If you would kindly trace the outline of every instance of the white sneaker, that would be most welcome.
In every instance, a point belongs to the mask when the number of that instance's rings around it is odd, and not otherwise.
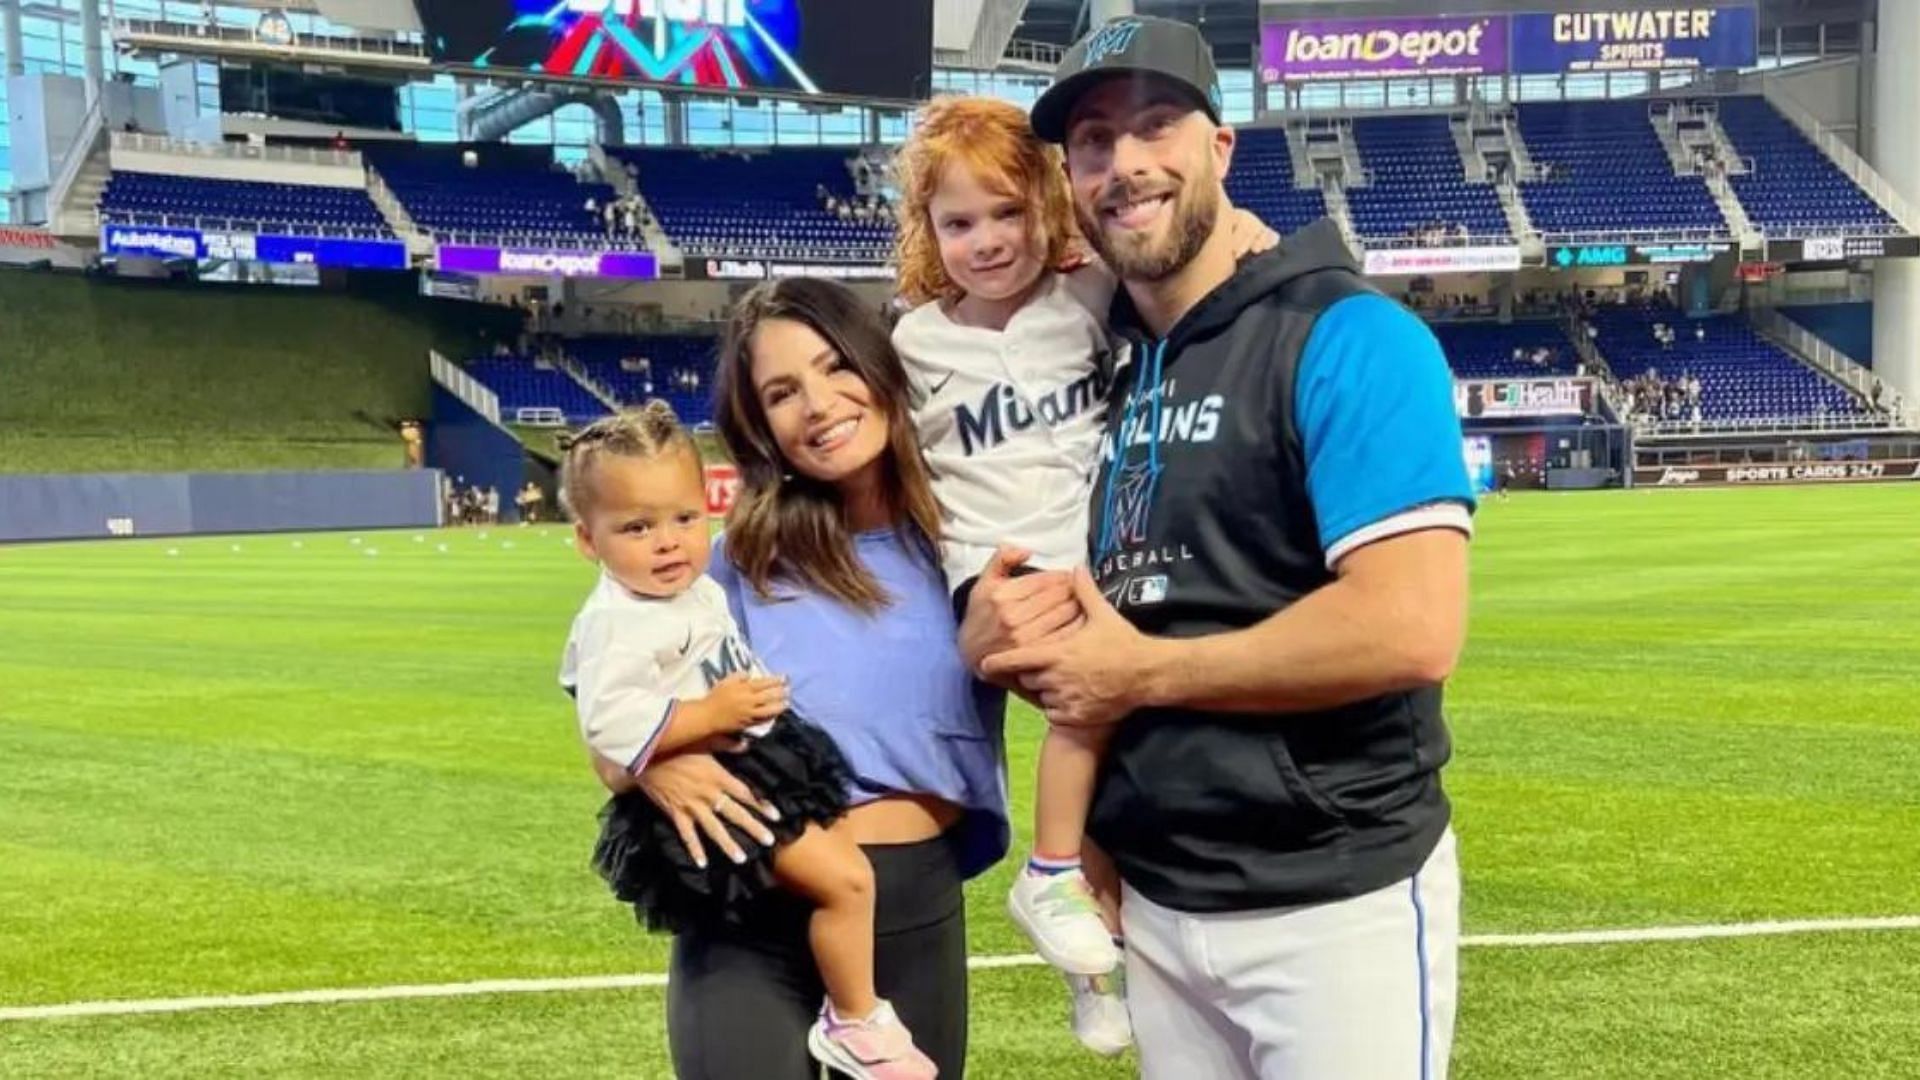
[[[1094,976],[1066,975],[1072,998],[1074,1034],[1083,1046],[1100,1055],[1110,1057],[1119,1055],[1133,1044],[1133,1033],[1125,995],[1124,963],[1107,974]]]
[[[1017,874],[1007,902],[1011,919],[1027,934],[1037,952],[1050,964],[1068,974],[1088,976],[1103,975],[1116,969],[1122,959],[1100,914],[1099,906],[1083,874],[1077,871],[1043,875],[1024,871]]]

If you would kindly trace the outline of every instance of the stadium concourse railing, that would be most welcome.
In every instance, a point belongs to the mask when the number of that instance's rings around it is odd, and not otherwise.
[[[1637,437],[1680,438],[1744,435],[1791,436],[1855,433],[1888,433],[1912,429],[1884,415],[1845,414],[1791,418],[1764,418],[1708,421],[1636,419],[1630,423]]]
[[[320,165],[365,171],[360,152],[335,150],[331,148],[227,142],[205,142],[137,132],[114,132],[111,137],[111,147],[116,150],[213,159]]]
[[[640,252],[650,250],[644,239],[608,237],[597,233],[508,232],[483,230],[456,230],[435,229],[427,231],[435,243],[450,246],[557,249],[561,250],[624,251]]]
[[[400,240],[389,229],[343,225],[281,218],[243,218],[207,215],[105,211],[95,211],[95,233],[100,227],[108,224],[188,229],[202,232],[359,239]]]
[[[262,34],[259,29],[167,20],[123,18],[112,21],[113,40],[123,48],[148,48],[194,52],[229,52],[240,55],[293,59],[312,58],[339,61],[343,59],[373,66],[401,67],[426,71],[431,67],[431,59],[420,42],[398,39],[296,33],[283,37]]]

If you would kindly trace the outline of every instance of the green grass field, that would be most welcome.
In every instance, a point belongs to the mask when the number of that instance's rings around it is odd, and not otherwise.
[[[0,548],[0,1006],[662,971],[664,943],[641,935],[585,866],[599,799],[553,674],[568,622],[593,573],[554,529],[284,536]],[[1448,697],[1458,753],[1448,778],[1458,806],[1469,934],[1920,913],[1920,486],[1533,496],[1485,506],[1476,543],[1473,640]],[[1920,931],[1882,931],[1696,942],[1467,950],[1454,1074],[1462,1078],[1920,1077]],[[0,1076],[667,1076],[660,991],[645,988],[0,1023]],[[1066,1032],[1064,991],[1043,969],[975,972],[973,1076],[1128,1077],[1131,1067],[1086,1056]],[[1025,951],[1000,912],[1005,866],[972,888],[972,951],[983,956]],[[1038,721],[1022,711],[1009,724],[1017,820],[1024,820]]]

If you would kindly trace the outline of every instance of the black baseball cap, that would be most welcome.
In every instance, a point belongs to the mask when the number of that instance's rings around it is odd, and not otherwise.
[[[1111,20],[1073,45],[1057,68],[1053,83],[1032,106],[1030,121],[1036,135],[1049,142],[1064,143],[1068,117],[1079,98],[1096,83],[1114,75],[1153,74],[1169,80],[1191,94],[1194,103],[1216,123],[1220,122],[1221,100],[1218,78],[1211,51],[1198,29],[1185,23],[1150,16],[1125,16]]]

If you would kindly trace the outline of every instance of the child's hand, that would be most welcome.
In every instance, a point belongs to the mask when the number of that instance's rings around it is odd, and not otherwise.
[[[714,686],[705,700],[713,730],[717,733],[735,733],[780,715],[788,706],[788,689],[785,679],[774,677],[754,677],[743,673],[729,676]]]
[[[1229,235],[1236,260],[1270,251],[1279,245],[1281,237],[1258,217],[1244,208],[1235,208],[1229,216],[1228,225]]]

